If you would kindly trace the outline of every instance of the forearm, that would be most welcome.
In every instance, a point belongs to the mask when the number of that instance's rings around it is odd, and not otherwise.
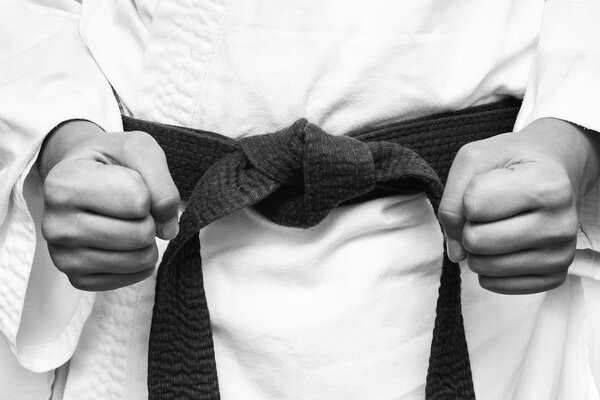
[[[597,182],[600,176],[600,133],[574,124],[570,124],[577,132],[576,136],[582,151],[582,157],[585,161],[576,172],[581,178],[580,192],[579,195],[581,197],[590,192]]]

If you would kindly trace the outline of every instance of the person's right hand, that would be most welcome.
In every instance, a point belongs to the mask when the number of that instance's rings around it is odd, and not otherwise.
[[[46,142],[39,160],[40,172],[44,181],[44,213],[42,221],[42,233],[47,242],[51,258],[58,269],[67,275],[72,285],[82,290],[97,291],[111,290],[141,281],[153,274],[159,253],[154,238],[171,239],[178,233],[178,219],[179,193],[170,175],[164,153],[154,139],[144,132],[106,133],[92,123],[84,121],[73,121],[64,124],[55,130]]]

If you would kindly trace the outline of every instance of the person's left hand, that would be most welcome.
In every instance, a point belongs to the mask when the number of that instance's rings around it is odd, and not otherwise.
[[[574,257],[578,225],[578,204],[583,196],[597,180],[599,171],[600,146],[598,134],[561,120],[546,118],[535,121],[520,132],[508,133],[466,145],[458,153],[450,170],[444,194],[439,209],[439,218],[446,236],[449,258],[456,262],[466,259],[469,267],[478,274],[481,287],[495,292],[509,294],[526,294],[549,290],[563,283]]]

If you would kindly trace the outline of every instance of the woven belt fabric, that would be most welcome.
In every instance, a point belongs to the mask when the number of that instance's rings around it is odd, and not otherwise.
[[[319,223],[337,206],[408,191],[424,191],[436,212],[443,192],[443,186],[456,153],[464,144],[512,130],[521,102],[511,98],[499,102],[351,132],[343,136],[332,136],[303,119],[277,132],[234,140],[220,134],[123,117],[124,131],[142,130],[153,136],[165,151],[170,171],[183,199],[189,201],[180,221],[180,233],[169,244],[158,271],[149,346],[148,387],[150,399],[190,399],[215,400],[220,398],[210,319],[203,283],[198,231],[213,221],[243,208],[252,206],[268,220],[284,226],[307,228]],[[426,386],[426,400],[475,399],[461,308],[459,267],[444,253]]]

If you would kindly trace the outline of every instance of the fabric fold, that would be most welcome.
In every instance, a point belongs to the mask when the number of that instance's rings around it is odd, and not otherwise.
[[[48,371],[58,367],[70,358],[75,348],[85,320],[91,309],[94,295],[84,295],[72,323],[67,323],[61,334],[46,338],[37,326],[23,326],[23,320],[35,320],[35,316],[28,317],[25,313],[37,313],[36,308],[25,308],[36,249],[45,247],[37,243],[41,240],[39,226],[31,215],[33,203],[24,194],[27,179],[41,187],[40,177],[35,173],[35,163],[45,136],[61,123],[73,119],[90,120],[108,130],[118,130],[122,128],[119,109],[111,88],[79,36],[79,14],[81,5],[76,2],[63,0],[50,5],[31,3],[0,2],[0,9],[0,105],[0,219],[0,300],[0,333],[22,365],[34,371]],[[48,260],[40,268],[54,269],[52,263]],[[33,198],[41,203],[41,190]],[[20,337],[27,337],[26,343],[20,344]]]

